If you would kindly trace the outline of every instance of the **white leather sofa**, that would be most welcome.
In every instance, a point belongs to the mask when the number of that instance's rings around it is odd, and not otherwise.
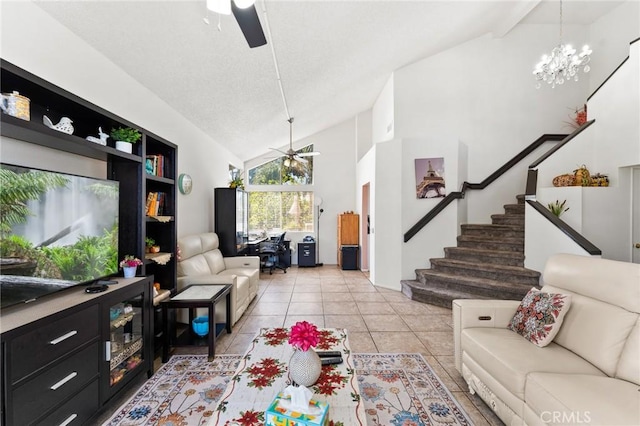
[[[180,257],[177,267],[178,283],[178,290],[182,289],[189,285],[198,284],[231,284],[231,311],[232,325],[238,321],[256,295],[258,290],[260,260],[258,256],[223,257],[219,248],[219,240],[216,233],[205,233],[194,235],[186,236],[179,239]]]
[[[559,254],[549,259],[542,276],[543,292],[571,294],[571,304],[558,333],[548,346],[538,347],[507,327],[521,301],[491,300],[454,300],[453,305],[455,351],[456,367],[468,384],[471,392],[479,395],[507,425],[577,424],[590,425],[640,425],[640,265],[583,256]]]

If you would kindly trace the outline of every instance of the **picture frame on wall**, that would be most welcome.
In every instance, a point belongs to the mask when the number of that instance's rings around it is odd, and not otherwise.
[[[429,158],[415,159],[416,194],[417,199],[445,197],[446,193],[444,174],[444,157]]]

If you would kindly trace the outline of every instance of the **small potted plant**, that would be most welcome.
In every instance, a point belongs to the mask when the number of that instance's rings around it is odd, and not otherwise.
[[[155,240],[153,238],[147,237],[145,240],[146,249],[148,253],[158,253],[160,250],[160,246],[156,244]]]
[[[133,278],[136,273],[137,267],[143,264],[141,260],[132,255],[125,255],[124,259],[120,262],[119,266],[123,269],[125,278]]]
[[[137,130],[132,128],[126,127],[120,127],[116,128],[112,128],[110,135],[116,142],[116,149],[128,153],[132,153],[132,144],[138,142],[141,137],[141,133]]]
[[[551,212],[553,214],[557,217],[560,217],[561,214],[569,210],[569,207],[565,207],[566,201],[565,199],[561,204],[557,199],[554,203],[550,203],[548,204],[548,208]]]

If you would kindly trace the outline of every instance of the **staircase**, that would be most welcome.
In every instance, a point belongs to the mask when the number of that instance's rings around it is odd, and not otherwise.
[[[402,280],[402,292],[411,299],[425,303],[451,308],[451,301],[455,299],[508,299],[521,300],[531,287],[539,284],[540,273],[524,268],[524,195],[519,195],[517,204],[504,205],[505,214],[495,214],[491,216],[492,224],[466,224],[461,226],[462,234],[457,237],[457,247],[444,248],[446,258],[430,259],[431,269],[416,269],[416,280]]]

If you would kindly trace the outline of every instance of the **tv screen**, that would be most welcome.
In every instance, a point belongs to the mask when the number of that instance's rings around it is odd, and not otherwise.
[[[118,225],[119,183],[115,181],[96,179],[5,164],[0,164],[0,308],[32,301],[43,296],[77,285],[89,283],[115,274],[118,270]]]

